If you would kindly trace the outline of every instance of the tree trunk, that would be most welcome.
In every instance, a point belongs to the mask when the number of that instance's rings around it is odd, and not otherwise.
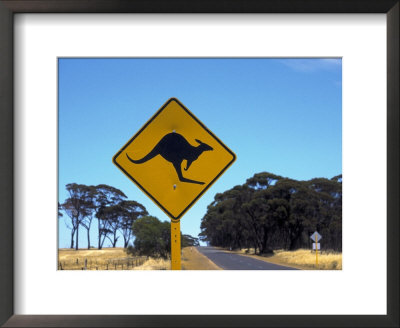
[[[114,231],[113,242],[113,248],[117,247],[116,246],[116,245],[118,238],[116,236],[116,231]]]
[[[261,245],[262,245],[262,252],[260,249],[260,253],[264,253],[269,252],[270,247],[267,246],[269,246],[268,243],[268,228],[267,230],[264,226],[264,234]]]
[[[90,250],[90,229],[87,229],[87,233],[88,245],[88,250]]]
[[[290,243],[289,250],[291,251],[295,250],[298,243],[299,237],[300,239],[300,234],[298,232],[291,238]]]
[[[257,254],[257,243],[255,239],[253,243],[254,243],[254,254]]]
[[[98,249],[102,249],[104,242],[106,238],[105,234],[102,240],[101,239],[100,248]]]
[[[102,248],[101,241],[101,230],[100,223],[100,219],[98,219],[98,249],[100,250]]]
[[[76,250],[78,250],[79,246],[79,223],[76,230]]]
[[[129,244],[130,239],[131,241],[131,237],[132,235],[130,230],[125,238],[125,234],[123,234],[124,238],[124,248],[127,248]]]
[[[71,243],[70,248],[73,249],[74,247],[74,240],[75,230],[73,229],[71,229]]]

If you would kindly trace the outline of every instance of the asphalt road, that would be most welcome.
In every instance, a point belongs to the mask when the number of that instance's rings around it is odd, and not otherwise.
[[[220,250],[212,247],[197,247],[198,251],[209,258],[213,262],[221,268],[225,270],[296,270],[296,269],[284,266],[277,265],[252,258],[247,256],[229,253]]]

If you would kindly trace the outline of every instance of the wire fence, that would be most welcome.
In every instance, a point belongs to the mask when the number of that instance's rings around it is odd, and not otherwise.
[[[58,262],[58,270],[132,270],[136,267],[143,265],[148,258],[147,256],[138,256],[136,257],[130,257],[114,259],[100,259],[98,258],[94,259],[90,258],[78,258],[74,259],[62,260]]]

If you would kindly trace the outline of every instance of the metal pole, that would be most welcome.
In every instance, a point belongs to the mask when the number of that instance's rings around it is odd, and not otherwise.
[[[181,270],[181,247],[180,226],[180,221],[171,221],[171,269],[174,270]]]
[[[318,235],[314,236],[316,237],[316,265],[318,268]]]

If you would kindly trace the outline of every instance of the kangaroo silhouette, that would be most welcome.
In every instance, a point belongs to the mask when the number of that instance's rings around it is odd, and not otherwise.
[[[195,139],[199,146],[193,146],[180,134],[173,132],[172,133],[166,134],[148,154],[141,159],[135,160],[129,157],[128,153],[126,153],[128,159],[135,164],[141,164],[146,162],[158,155],[161,155],[164,159],[173,164],[180,181],[183,182],[198,184],[202,185],[205,182],[196,181],[183,177],[181,167],[183,160],[188,161],[184,170],[187,171],[193,162],[197,160],[200,155],[205,151],[212,151],[213,148],[197,139]]]

